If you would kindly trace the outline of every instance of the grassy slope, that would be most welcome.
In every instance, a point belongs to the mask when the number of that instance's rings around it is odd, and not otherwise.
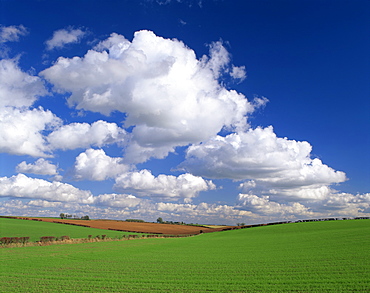
[[[303,223],[280,225],[205,234],[187,238],[165,239],[148,239],[117,242],[106,242],[70,245],[56,245],[44,247],[35,247],[0,249],[0,260],[3,270],[0,276],[0,292],[176,292],[203,292],[207,291],[222,292],[369,292],[370,286],[370,220]]]
[[[30,241],[37,241],[43,236],[49,236],[60,237],[64,235],[68,235],[72,238],[86,238],[90,235],[95,236],[104,234],[111,237],[121,236],[125,234],[137,234],[135,233],[130,233],[115,231],[75,226],[51,223],[28,220],[12,219],[4,218],[0,218],[0,237],[30,237]]]

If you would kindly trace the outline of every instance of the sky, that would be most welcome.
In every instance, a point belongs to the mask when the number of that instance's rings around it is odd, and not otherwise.
[[[330,217],[370,216],[370,147],[369,56],[370,1],[352,1],[234,0],[42,1],[0,0],[0,215],[25,216],[57,216],[61,213],[107,219],[142,219],[154,223],[159,216],[166,221],[209,224],[265,223],[275,221]]]

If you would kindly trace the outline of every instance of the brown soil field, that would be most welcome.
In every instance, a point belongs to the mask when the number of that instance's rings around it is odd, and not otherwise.
[[[128,232],[155,234],[185,235],[189,235],[203,233],[208,233],[213,232],[233,229],[238,228],[233,226],[224,226],[221,228],[212,228],[206,227],[185,225],[165,224],[152,223],[144,222],[131,222],[111,220],[82,220],[64,219],[27,217],[14,217],[20,219],[35,220],[55,223],[89,227],[94,228],[110,230],[114,230]]]

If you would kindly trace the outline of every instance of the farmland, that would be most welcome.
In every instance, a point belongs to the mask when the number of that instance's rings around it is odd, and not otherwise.
[[[86,226],[93,228],[117,230],[122,231],[142,233],[167,234],[186,235],[197,234],[201,232],[213,232],[216,228],[212,228],[201,226],[184,225],[162,224],[143,222],[132,222],[109,220],[88,220],[90,221],[82,220],[55,219],[49,218],[28,218],[31,219],[53,223],[53,222],[69,224],[74,224]],[[220,230],[231,226],[221,226]]]
[[[0,292],[203,292],[207,291],[222,292],[368,292],[370,288],[370,220],[350,220],[343,221],[296,223],[210,233],[184,238],[138,239],[131,241],[84,243],[84,244],[7,248],[0,249],[0,260],[2,264]],[[49,224],[64,227],[68,225]]]
[[[43,236],[49,236],[60,237],[66,235],[72,238],[86,238],[90,235],[95,236],[104,234],[112,238],[121,236],[125,234],[135,234],[131,233],[92,228],[77,226],[62,225],[48,222],[16,219],[0,218],[0,237],[30,237],[30,241],[34,242],[39,240]]]

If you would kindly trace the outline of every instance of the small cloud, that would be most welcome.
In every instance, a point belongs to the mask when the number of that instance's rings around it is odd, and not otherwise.
[[[40,158],[33,164],[28,164],[24,161],[17,165],[16,169],[18,173],[29,173],[43,175],[57,175],[58,171],[57,170],[57,166],[53,164],[49,161],[42,158]]]
[[[182,25],[186,25],[188,23],[184,21],[185,20],[179,19],[179,23]]]
[[[246,73],[245,66],[242,66],[238,67],[233,65],[232,68],[232,72],[231,70],[230,76],[234,78],[235,79],[239,79],[241,83],[246,77]]]
[[[56,31],[53,33],[53,37],[45,42],[47,49],[48,50],[59,49],[63,48],[66,44],[74,43],[78,43],[86,34],[86,32],[85,32],[80,29],[72,29],[72,27],[70,27],[66,29],[61,29]]]
[[[19,41],[19,37],[27,35],[28,33],[27,29],[22,25],[18,25],[20,26],[0,26],[0,43],[13,42]]]

